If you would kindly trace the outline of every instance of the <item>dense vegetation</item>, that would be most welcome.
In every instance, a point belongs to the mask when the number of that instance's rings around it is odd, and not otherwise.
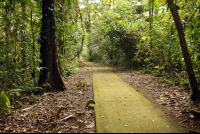
[[[116,65],[123,67],[128,67],[134,69],[144,70],[144,72],[156,75],[159,79],[175,85],[184,85],[189,88],[191,87],[186,66],[175,23],[168,4],[170,0],[104,0],[98,1],[80,0],[54,0],[54,7],[49,9],[53,14],[55,21],[55,25],[53,28],[55,31],[55,42],[57,50],[56,64],[58,64],[57,68],[62,78],[69,76],[69,74],[74,72],[75,68],[78,67],[78,59],[81,49],[83,54],[88,60]],[[42,25],[44,15],[43,4],[40,0],[2,0],[0,3],[1,8],[0,21],[0,87],[1,94],[0,101],[1,112],[8,108],[12,99],[21,103],[24,94],[40,93],[52,86],[51,83],[45,80],[41,83],[40,79],[44,73],[40,73],[49,67],[42,66],[43,61],[41,55],[44,54],[42,50]],[[199,87],[200,83],[200,33],[200,0],[174,0],[177,9],[181,20],[187,46],[195,76]],[[46,73],[46,77],[51,77],[51,74]]]
[[[88,36],[88,46],[86,49],[85,55],[90,60],[127,67],[131,67],[137,69],[141,69],[148,73],[156,75],[163,81],[177,85],[184,85],[187,87],[197,85],[190,81],[190,72],[193,73],[192,68],[189,72],[187,65],[191,65],[187,61],[191,60],[198,85],[200,84],[199,59],[200,59],[199,52],[199,18],[199,0],[191,1],[187,1],[175,0],[175,5],[181,20],[181,25],[185,34],[185,39],[187,43],[187,47],[182,48],[178,32],[171,12],[169,8],[169,1],[159,0],[141,1],[139,4],[136,0],[124,1],[102,1],[99,3],[91,4],[90,6],[91,18],[90,16],[91,25],[90,32]],[[190,59],[188,59],[183,55],[184,51],[188,46],[189,55]]]
[[[40,52],[42,21],[42,2],[39,0],[5,0],[0,2],[1,8],[0,13],[1,11],[0,19],[1,17],[0,26],[0,45],[1,49],[0,54],[0,92],[1,90],[0,103],[1,111],[6,109],[5,103],[9,106],[12,100],[16,101],[21,104],[23,98],[23,94],[29,94],[43,92],[44,86],[48,87],[48,83],[46,83],[40,87],[38,86],[39,78],[39,74],[44,68],[39,64],[43,62],[40,57]],[[55,7],[49,10],[53,10],[55,17],[55,21],[56,25],[55,29],[56,33],[56,42],[58,49],[58,62],[60,74],[63,78],[74,72],[76,66],[78,66],[78,62],[77,58],[72,59],[77,53],[80,49],[82,37],[82,29],[78,27],[78,18],[74,7],[78,4],[71,1],[55,1],[54,5]]]

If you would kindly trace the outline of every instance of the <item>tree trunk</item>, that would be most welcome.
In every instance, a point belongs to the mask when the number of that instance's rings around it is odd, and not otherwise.
[[[42,3],[42,15],[43,15],[42,19],[41,38],[40,59],[43,61],[40,63],[40,67],[44,68],[40,72],[38,85],[41,87],[45,84],[47,90],[59,90],[63,91],[65,88],[64,84],[60,75],[58,68],[58,56],[57,47],[55,41],[56,37],[55,36],[55,26],[54,7],[54,0],[43,0]]]
[[[153,19],[153,1],[151,0],[149,0],[149,21],[150,35],[150,50],[152,50],[152,31],[153,25],[152,27]]]
[[[92,61],[92,54],[91,41],[89,37],[88,41],[88,45],[89,55],[89,61]],[[91,30],[90,27],[91,27],[91,23],[90,12],[90,8],[88,10],[88,28],[87,26],[88,29],[87,30],[90,35]],[[89,4],[89,0],[87,0],[87,5],[90,7]]]
[[[22,60],[23,64],[22,62],[23,66],[22,64],[23,71],[21,72],[23,72],[22,77],[23,83],[25,79],[25,75],[26,61],[26,25],[22,25],[24,26],[21,26],[21,44],[22,48],[21,52],[22,56]],[[26,16],[26,7],[25,2],[22,2],[22,19],[25,20]]]
[[[33,67],[34,65],[33,69],[32,76],[34,83],[34,87],[36,85],[35,76],[35,38],[33,26],[33,10],[31,7],[31,26],[32,36],[33,42],[32,43],[33,47],[32,45],[33,55]]]
[[[175,23],[179,38],[182,50],[182,52],[184,59],[187,71],[189,78],[190,84],[193,92],[191,98],[194,102],[195,101],[199,102],[200,100],[200,94],[199,87],[196,80],[192,65],[189,54],[187,46],[185,39],[184,33],[180,18],[178,12],[174,3],[173,4],[173,0],[167,0],[169,6]]]

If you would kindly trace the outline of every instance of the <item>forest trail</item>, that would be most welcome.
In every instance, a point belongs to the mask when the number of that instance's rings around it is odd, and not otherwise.
[[[163,113],[159,108],[157,108],[149,101],[124,81],[106,67],[95,64],[91,62],[85,61],[81,56],[81,61],[85,64],[92,68],[93,72],[93,88],[94,92],[96,127],[97,133],[186,133],[186,131]]]

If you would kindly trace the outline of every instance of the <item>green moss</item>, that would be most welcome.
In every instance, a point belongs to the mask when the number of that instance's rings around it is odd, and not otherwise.
[[[90,109],[94,109],[95,105],[96,104],[89,104],[88,107]]]
[[[186,131],[163,113],[160,109],[156,107],[149,101],[145,97],[140,94],[123,80],[119,78],[116,74],[112,73],[108,68],[97,65],[90,62],[83,62],[92,67],[93,73],[93,87],[94,93],[95,109],[96,125],[97,133],[132,133],[130,132],[139,133],[185,133]]]

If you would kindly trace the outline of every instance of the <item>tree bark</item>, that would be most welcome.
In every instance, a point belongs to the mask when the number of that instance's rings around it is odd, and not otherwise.
[[[34,83],[34,87],[36,85],[35,76],[35,38],[33,26],[33,10],[31,7],[31,26],[32,36],[33,42],[32,43],[33,47],[32,45],[33,55],[33,67],[34,65],[33,69],[32,76]]]
[[[55,27],[54,4],[54,0],[43,0],[42,3],[42,19],[41,38],[40,58],[43,61],[40,63],[40,67],[44,68],[40,72],[38,85],[41,87],[45,84],[47,90],[59,90],[63,91],[65,88],[64,84],[60,75],[60,73],[58,69],[58,56],[57,47],[55,41],[56,37],[55,36]]]
[[[26,34],[25,36],[26,32],[26,25],[22,25],[24,26],[21,26],[21,44],[22,48],[21,52],[23,64],[22,66],[23,70],[22,73],[23,71],[22,77],[23,83],[24,81],[25,75],[26,61],[26,36],[25,38]],[[26,6],[24,0],[22,3],[22,19],[25,20],[26,16]]]
[[[91,29],[90,30],[91,27],[91,22],[90,11],[89,0],[87,0],[87,6],[89,7],[88,12],[88,25],[87,30],[90,35]],[[89,37],[88,41],[88,45],[89,55],[89,61],[90,61],[94,60],[92,58],[92,54],[91,41]]]
[[[187,46],[185,39],[185,37],[183,29],[179,15],[175,5],[173,2],[173,0],[167,0],[167,2],[169,6],[175,23],[179,38],[182,50],[182,52],[184,59],[187,71],[189,78],[190,84],[193,92],[191,96],[191,98],[194,102],[195,101],[199,102],[200,100],[200,94],[199,87],[197,83],[195,75],[193,69],[189,54]]]
[[[153,19],[153,0],[149,0],[149,21],[150,35],[150,49],[151,51],[153,46],[152,45],[152,31],[153,25],[152,27]]]

